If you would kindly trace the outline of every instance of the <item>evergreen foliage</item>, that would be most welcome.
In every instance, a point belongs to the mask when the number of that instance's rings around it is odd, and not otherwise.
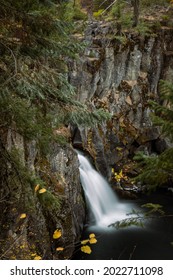
[[[122,220],[109,225],[109,227],[114,227],[117,229],[125,228],[128,227],[132,226],[145,227],[145,222],[146,222],[151,219],[155,219],[168,217],[172,217],[172,215],[166,215],[163,209],[163,206],[159,204],[147,203],[140,206],[143,208],[145,208],[145,212],[143,211],[137,211],[133,209],[132,212],[127,215],[131,216]]]
[[[139,162],[139,166],[141,169],[141,173],[137,176],[136,180],[141,182],[146,185],[154,188],[158,186],[161,186],[165,184],[173,184],[173,146],[171,143],[170,147],[166,148],[162,153],[158,155],[154,154],[150,155],[146,155],[142,153],[138,153],[134,158]],[[165,81],[160,81],[160,88],[162,104],[152,101],[150,103],[154,111],[153,117],[153,121],[156,126],[160,127],[163,137],[167,138],[172,144],[173,140],[173,84],[169,82]]]
[[[41,1],[37,0],[25,1],[12,1],[1,0],[0,10],[1,18],[1,25],[0,46],[1,58],[0,69],[1,73],[0,80],[0,104],[1,108],[0,126],[4,129],[11,127],[28,139],[42,138],[43,135],[50,134],[53,129],[72,123],[85,125],[86,124],[90,125],[104,118],[103,114],[90,111],[86,105],[82,104],[76,100],[74,88],[68,82],[66,61],[68,57],[74,58],[77,51],[81,51],[81,46],[71,38],[72,30],[72,25],[68,20],[67,6],[66,1]]]
[[[110,11],[110,15],[117,19],[117,20],[121,26],[121,28],[127,28],[132,26],[132,17],[133,17],[132,13],[130,9],[128,10],[128,14],[126,10],[128,5],[124,1],[118,0],[117,0],[113,6],[112,7]]]
[[[71,124],[87,126],[95,125],[110,117],[109,114],[100,110],[93,111],[88,106],[77,101],[75,90],[68,82],[68,70],[67,63],[69,58],[73,59],[77,58],[77,53],[82,51],[83,47],[72,37],[74,28],[69,8],[69,1],[58,0],[0,0],[0,53],[1,57],[0,66],[0,106],[1,110],[0,121],[0,152],[2,160],[0,164],[0,181],[2,185],[10,185],[14,178],[18,177],[17,182],[22,184],[28,180],[27,176],[23,175],[22,166],[18,166],[15,157],[7,146],[7,136],[10,130],[13,133],[23,136],[24,142],[34,140],[39,152],[39,156],[44,157],[48,152],[52,141],[56,141],[61,145],[65,145],[70,138],[64,133],[54,133],[65,126],[67,127]],[[21,162],[20,154],[17,161]],[[7,183],[7,178],[12,181]]]

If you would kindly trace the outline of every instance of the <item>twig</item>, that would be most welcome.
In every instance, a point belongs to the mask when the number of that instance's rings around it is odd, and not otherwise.
[[[113,5],[118,1],[116,0],[108,6],[101,14],[102,15]]]
[[[0,137],[0,145],[4,151],[4,155],[2,152],[2,156],[6,158],[8,162],[12,165],[16,173],[16,174],[18,177],[22,187],[24,187],[22,180],[22,179],[18,170],[15,164],[15,163],[11,158],[11,156],[5,147]]]
[[[105,0],[98,6],[100,7],[106,2],[109,0]]]
[[[10,48],[3,43],[1,41],[0,44],[2,45],[9,50],[14,60],[15,71],[14,75],[13,75],[4,82],[1,86],[2,87],[5,85],[18,74],[18,69],[17,60],[15,56],[13,51],[10,49],[12,48]]]
[[[136,249],[137,245],[134,245],[133,251],[130,253],[129,259],[130,261]]]
[[[10,48],[4,44],[5,43],[0,42],[3,46],[9,50],[14,60],[15,68],[15,73],[16,75],[18,73],[18,69],[17,60],[12,50],[10,49],[12,48]]]
[[[127,247],[125,248],[121,251],[119,255],[118,259],[119,261],[121,257],[127,249]]]
[[[12,244],[0,257],[1,260],[11,249],[12,249],[15,244],[21,237],[23,233],[25,228],[26,228],[26,226],[28,219],[26,219],[23,225],[22,231],[21,232],[19,236],[19,237],[16,238]]]

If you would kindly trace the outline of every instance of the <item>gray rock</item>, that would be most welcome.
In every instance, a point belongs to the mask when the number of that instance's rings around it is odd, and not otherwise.
[[[84,149],[88,150],[95,159],[98,170],[104,169],[103,174],[109,177],[111,166],[117,164],[117,160],[122,161],[122,157],[117,156],[117,152],[116,148],[119,144],[123,149],[124,158],[130,156],[131,151],[134,151],[133,142],[137,141],[138,145],[148,145],[148,143],[160,138],[160,133],[158,129],[153,127],[151,119],[151,110],[148,104],[149,99],[159,100],[158,89],[158,84],[160,79],[165,78],[172,80],[173,74],[173,54],[170,47],[173,43],[172,30],[162,30],[158,35],[144,38],[127,34],[125,34],[127,42],[124,45],[114,38],[111,27],[112,23],[99,23],[94,25],[90,25],[90,40],[86,39],[89,44],[85,52],[89,55],[93,54],[89,62],[90,67],[88,68],[86,62],[88,58],[85,54],[80,61],[75,63],[75,78],[71,79],[72,84],[76,85],[79,100],[83,102],[91,102],[97,108],[106,108],[113,116],[112,120],[104,129],[101,134],[95,130],[92,140],[93,144],[92,151],[88,147],[88,140],[89,130],[82,131],[82,145]],[[113,134],[116,134],[116,141],[114,142]],[[102,167],[99,166],[102,161]]]

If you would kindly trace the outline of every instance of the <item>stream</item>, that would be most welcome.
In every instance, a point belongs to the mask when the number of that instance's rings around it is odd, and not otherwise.
[[[173,217],[169,216],[173,214],[173,198],[169,196],[164,192],[158,192],[148,196],[146,195],[139,199],[135,200],[123,200],[117,197],[115,193],[111,188],[108,183],[93,167],[87,158],[78,151],[78,156],[80,164],[80,175],[83,188],[88,209],[88,221],[84,228],[81,240],[88,239],[90,233],[94,233],[97,240],[97,244],[87,244],[91,247],[92,253],[88,254],[81,252],[80,246],[77,246],[72,259],[95,260],[126,260],[130,259],[135,260],[173,260],[173,245],[170,244],[173,242]],[[131,226],[119,229],[108,226],[117,221],[121,221],[129,217],[135,217],[135,214],[128,215],[134,210],[137,211],[142,211],[141,205],[146,203],[155,203],[163,205],[163,209],[165,212],[165,217],[160,217],[147,220],[144,224],[144,227],[136,226]]]

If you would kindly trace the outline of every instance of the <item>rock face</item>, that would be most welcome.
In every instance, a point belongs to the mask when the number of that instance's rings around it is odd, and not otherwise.
[[[0,190],[0,212],[1,210],[0,221],[1,228],[0,237],[0,259],[32,259],[41,257],[43,259],[67,259],[71,257],[75,247],[75,243],[79,240],[85,217],[85,209],[80,181],[77,155],[74,150],[68,145],[62,148],[56,144],[52,144],[50,151],[49,157],[41,157],[34,142],[24,143],[23,138],[14,132],[8,131],[7,137],[1,145],[2,157],[0,162],[4,161],[3,156],[7,157],[12,153],[12,149],[16,148],[18,152],[20,162],[18,167],[26,180],[21,179],[15,165],[11,168],[12,160],[9,158],[8,166],[3,170],[8,170],[9,174],[4,174],[4,178],[0,178],[2,183]],[[53,238],[55,230],[61,230],[61,237],[57,239]],[[59,246],[62,251],[56,251]],[[41,192],[44,188],[47,192]],[[3,150],[4,146],[7,149]]]
[[[163,28],[153,36],[142,36],[135,34],[124,34],[121,36],[115,36],[115,31],[111,23],[93,22],[87,29],[84,40],[86,41],[87,47],[83,56],[76,62],[71,65],[70,79],[73,85],[77,87],[79,100],[85,102],[90,102],[94,108],[103,108],[111,112],[112,118],[110,122],[99,127],[85,131],[80,127],[76,137],[74,136],[74,145],[78,143],[79,147],[79,138],[81,138],[81,146],[89,152],[95,160],[96,166],[101,173],[110,178],[110,167],[120,162],[124,159],[132,156],[137,149],[144,149],[149,153],[152,149],[152,143],[158,143],[160,134],[158,128],[153,128],[151,118],[151,110],[148,104],[148,100],[158,100],[158,84],[160,79],[172,80],[173,76],[173,29],[167,28]],[[159,148],[159,145],[154,146]]]
[[[87,47],[83,56],[77,61],[69,63],[69,79],[76,88],[78,93],[78,99],[83,102],[88,102],[94,108],[103,108],[111,113],[112,117],[110,121],[91,129],[80,127],[73,130],[73,145],[88,151],[94,160],[97,168],[109,180],[111,176],[111,168],[128,162],[137,150],[144,150],[147,154],[154,148],[156,152],[161,152],[163,148],[170,145],[169,140],[160,138],[160,133],[157,128],[153,128],[150,116],[151,110],[148,104],[149,99],[158,100],[158,87],[159,79],[173,80],[173,29],[163,28],[154,36],[141,37],[135,34],[125,34],[121,36],[115,36],[114,28],[110,23],[94,22],[88,26],[85,35]],[[0,165],[1,169],[0,180],[1,184],[0,191],[0,223],[1,227],[0,236],[0,259],[32,259],[36,258],[49,259],[67,259],[71,257],[76,243],[79,239],[85,218],[85,206],[80,182],[77,155],[71,145],[59,146],[55,143],[51,144],[49,156],[42,156],[38,150],[34,141],[25,143],[23,139],[14,129],[3,133],[4,137],[3,141],[0,145]],[[61,233],[59,238],[52,238],[56,229]],[[19,175],[18,167],[22,173],[22,180]],[[12,153],[15,160],[11,160]]]

